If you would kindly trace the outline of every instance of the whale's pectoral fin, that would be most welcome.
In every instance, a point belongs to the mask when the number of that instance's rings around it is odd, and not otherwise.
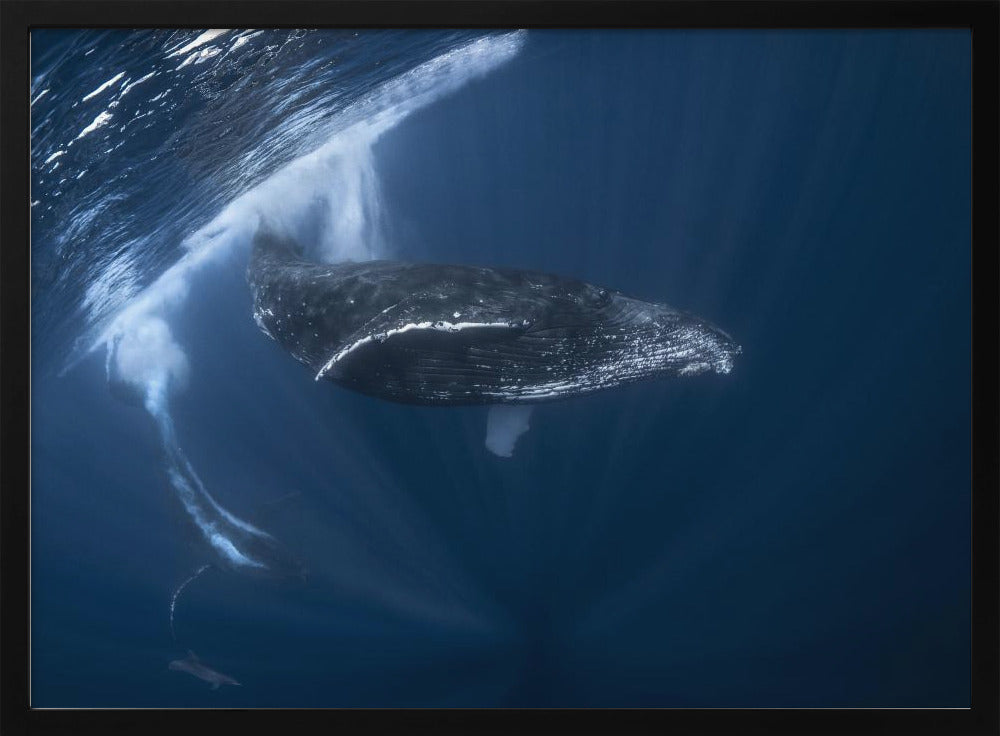
[[[530,427],[529,419],[534,407],[530,405],[494,405],[488,410],[485,445],[488,450],[499,457],[511,457],[517,441]]]
[[[406,305],[421,295],[417,294],[411,294],[387,307],[370,319],[342,342],[326,363],[318,372],[315,377],[317,381],[329,374],[335,373],[338,369],[338,365],[360,347],[369,343],[374,340],[382,341],[407,321],[400,317],[400,312],[404,311]]]
[[[493,380],[500,371],[513,365],[524,356],[525,349],[515,344],[526,328],[521,325],[501,320],[484,322],[409,321],[397,320],[388,327],[365,333],[341,346],[318,372],[315,378],[334,377],[350,384],[363,384],[375,380],[380,386],[387,381],[395,381],[408,390],[447,390],[447,386],[457,380],[474,381],[479,377],[485,380]]]

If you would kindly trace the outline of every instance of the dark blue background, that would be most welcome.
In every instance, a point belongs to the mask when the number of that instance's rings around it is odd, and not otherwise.
[[[174,402],[180,439],[212,494],[242,516],[290,490],[301,496],[264,513],[261,523],[305,557],[313,575],[306,587],[256,582],[211,571],[191,586],[178,605],[178,638],[245,686],[215,691],[165,666],[180,653],[166,627],[170,592],[197,564],[158,475],[156,435],[141,412],[113,401],[104,385],[103,356],[93,355],[62,378],[37,370],[33,387],[32,508],[32,704],[38,706],[968,706],[970,661],[970,42],[962,32],[533,32],[515,60],[406,120],[375,147],[391,247],[403,259],[543,268],[702,314],[734,336],[745,348],[732,375],[646,383],[538,408],[512,459],[499,460],[484,449],[485,410],[394,406],[321,384],[252,325],[240,254],[200,275],[174,332],[192,360],[192,386]],[[387,53],[383,35],[370,54]]]

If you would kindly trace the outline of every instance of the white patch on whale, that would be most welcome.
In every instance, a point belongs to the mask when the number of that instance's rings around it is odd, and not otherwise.
[[[711,369],[711,365],[706,362],[693,362],[681,368],[678,373],[681,376],[697,375],[708,371]]]
[[[471,328],[509,328],[514,325],[506,321],[498,322],[464,322],[454,323],[446,321],[425,321],[423,322],[406,324],[398,328],[391,329],[380,333],[364,336],[337,352],[320,370],[316,375],[314,380],[319,380],[342,359],[364,345],[376,341],[381,342],[394,335],[408,332],[414,330],[432,330],[448,332],[455,332]]]

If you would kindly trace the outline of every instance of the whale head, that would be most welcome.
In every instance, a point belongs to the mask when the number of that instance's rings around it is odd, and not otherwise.
[[[691,353],[682,367],[677,370],[678,376],[688,376],[711,372],[724,375],[730,373],[734,369],[735,360],[742,352],[742,347],[727,333],[715,326],[702,320],[695,319],[683,329],[687,336],[687,344]]]

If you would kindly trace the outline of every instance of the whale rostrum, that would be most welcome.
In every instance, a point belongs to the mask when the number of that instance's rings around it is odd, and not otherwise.
[[[434,405],[489,404],[535,402],[583,394],[646,378],[695,375],[706,372],[729,373],[741,348],[727,334],[705,320],[665,304],[642,301],[608,288],[544,273],[503,268],[411,263],[384,260],[323,264],[305,261],[297,244],[262,230],[256,236],[247,274],[253,300],[253,317],[260,329],[311,370],[316,380],[325,379],[362,393],[397,402]]]

